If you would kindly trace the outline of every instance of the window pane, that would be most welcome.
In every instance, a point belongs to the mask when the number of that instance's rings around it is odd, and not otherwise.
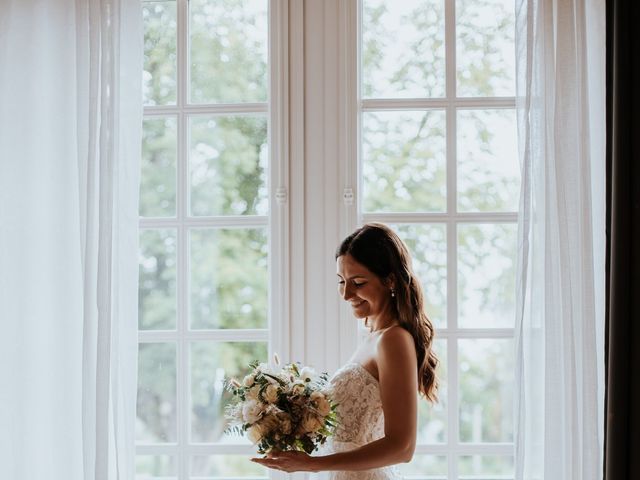
[[[459,326],[469,328],[502,327],[513,327],[515,320],[515,277],[517,238],[517,224],[467,224],[458,226],[458,280]]]
[[[444,9],[444,2],[440,0],[419,1],[415,0],[404,0],[400,2],[394,2],[382,0],[363,0],[362,63],[362,98],[410,98],[443,97],[445,93]]]
[[[461,480],[474,480],[480,478],[488,480],[501,480],[515,477],[513,457],[509,456],[487,455],[474,455],[472,456],[461,456],[459,459],[459,471]]]
[[[518,212],[520,181],[520,171],[517,148],[517,138],[515,112],[509,108],[499,110],[459,110],[457,124],[458,128],[457,149],[458,165],[457,169],[458,185],[458,211],[493,211],[498,212],[509,211]]]
[[[250,229],[225,229],[203,228],[191,230],[190,246],[191,258],[190,264],[191,292],[191,324],[193,328],[267,328],[268,294],[268,247],[266,230],[262,228]]]
[[[177,133],[176,118],[148,118],[144,120],[143,129],[143,140],[141,170],[140,197],[140,215],[144,217],[164,217],[176,215],[176,166],[177,144]]]
[[[139,329],[175,329],[176,323],[176,231],[171,229],[163,230],[141,230],[140,237],[139,284]]]
[[[192,103],[221,103],[266,102],[267,95],[268,0],[190,0],[190,59],[191,87],[190,98]]]
[[[229,116],[203,117],[199,116],[190,119],[191,133],[190,174],[191,194],[191,211],[193,215],[201,216],[230,215],[266,215],[268,211],[267,178],[268,147],[267,142],[267,122],[265,117],[241,116]]]
[[[515,96],[515,58],[514,35],[515,13],[513,0],[456,0],[456,36],[457,94],[462,97],[475,96]]]
[[[235,435],[223,433],[228,424],[224,416],[224,409],[232,398],[231,394],[223,388],[223,382],[224,378],[235,378],[239,380],[251,371],[247,364],[255,360],[267,362],[267,344],[263,342],[226,342],[192,342],[191,362],[191,441],[197,442],[250,443],[246,438]]]
[[[250,461],[248,456],[236,455],[217,455],[213,456],[193,456],[191,459],[191,476],[204,477],[215,479],[234,479],[249,478],[253,479],[260,478],[268,479],[268,470],[260,465]]]
[[[438,110],[417,112],[386,112],[366,113],[362,114],[363,132],[362,172],[363,176],[363,208],[365,212],[440,212],[446,209],[445,113]]]
[[[398,464],[399,472],[404,478],[414,480],[447,480],[448,468],[446,456],[424,455],[415,455],[409,464]]]
[[[434,349],[439,360],[437,372],[440,386],[438,392],[438,403],[433,405],[423,398],[420,398],[418,405],[418,423],[417,442],[427,444],[444,443],[447,438],[447,395],[448,391],[447,384],[447,341],[443,339],[436,339],[434,342]]]
[[[513,339],[460,339],[459,343],[460,433],[460,440],[464,442],[511,442],[513,438],[512,404],[513,398]]]
[[[174,456],[166,455],[136,455],[136,480],[151,479],[162,477],[163,479],[177,479],[177,470],[176,459]]]
[[[446,297],[447,287],[447,252],[446,229],[444,225],[433,224],[429,225],[398,225],[394,227],[398,234],[407,245],[411,254],[414,273],[419,277],[425,297],[425,309],[430,319],[436,327],[445,327],[447,303]]]
[[[144,343],[139,345],[138,360],[138,383],[137,406],[136,438],[138,442],[149,442],[156,443],[175,442],[177,437],[176,414],[176,345],[171,343]]]
[[[176,76],[177,17],[176,4],[175,0],[166,0],[155,2],[146,1],[142,3],[142,8],[144,31],[144,60],[143,83],[143,99],[144,105],[163,105],[176,103]]]

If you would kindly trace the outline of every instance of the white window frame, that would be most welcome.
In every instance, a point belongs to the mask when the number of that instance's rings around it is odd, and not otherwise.
[[[222,104],[188,104],[189,68],[189,0],[176,0],[177,14],[177,100],[175,105],[144,106],[144,119],[172,117],[177,118],[177,133],[176,218],[141,218],[139,224],[141,232],[147,229],[173,228],[177,233],[177,260],[176,271],[177,317],[176,330],[139,330],[138,343],[172,343],[176,345],[176,387],[177,442],[167,444],[136,443],[136,455],[168,455],[174,457],[177,465],[177,478],[181,480],[191,478],[189,460],[194,455],[216,455],[235,454],[253,456],[256,449],[250,445],[202,444],[189,441],[191,403],[190,394],[189,343],[196,341],[222,342],[239,341],[254,341],[267,342],[269,356],[278,351],[285,359],[289,354],[289,258],[287,254],[289,247],[289,159],[288,82],[289,72],[288,47],[288,0],[269,0],[268,67],[268,101],[260,103]],[[268,326],[264,329],[190,330],[188,311],[189,283],[189,231],[196,227],[225,227],[238,228],[267,227],[269,246],[269,299]],[[263,216],[223,216],[195,217],[188,215],[189,187],[188,163],[189,153],[188,124],[191,117],[206,114],[266,114],[268,119],[268,146],[269,150],[268,179],[269,213]],[[270,478],[283,478],[283,474],[270,473]]]
[[[459,478],[458,462],[461,455],[496,455],[514,457],[514,443],[476,443],[460,442],[458,364],[458,339],[514,339],[514,328],[458,328],[457,226],[463,224],[518,224],[518,212],[457,212],[457,110],[484,109],[516,109],[515,96],[503,97],[483,97],[469,98],[456,96],[456,45],[455,0],[444,0],[445,14],[445,40],[446,90],[444,98],[416,99],[363,99],[360,92],[361,78],[362,0],[345,1],[343,16],[347,19],[346,36],[349,43],[343,60],[345,73],[344,81],[347,86],[347,103],[352,111],[349,123],[350,128],[346,133],[347,143],[347,158],[357,159],[346,165],[344,195],[348,219],[357,219],[351,226],[350,231],[367,222],[377,221],[392,224],[438,224],[446,226],[447,252],[447,327],[436,329],[436,338],[446,340],[446,358],[440,360],[447,365],[447,426],[445,444],[417,444],[415,455],[446,455],[448,464],[447,478],[451,480]],[[446,189],[447,193],[446,213],[363,213],[362,208],[362,166],[361,137],[362,113],[370,111],[424,111],[430,109],[444,110],[446,115]]]

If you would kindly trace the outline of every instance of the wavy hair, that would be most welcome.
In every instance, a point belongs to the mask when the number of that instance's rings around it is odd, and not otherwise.
[[[412,270],[410,254],[405,244],[392,229],[381,223],[368,223],[359,228],[343,240],[336,252],[336,258],[348,254],[383,281],[387,281],[392,278],[395,283],[395,296],[392,304],[400,326],[409,332],[413,338],[416,350],[418,363],[418,391],[433,403],[437,401],[438,380],[436,372],[439,361],[432,348],[435,330],[424,309],[424,295],[419,281]]]

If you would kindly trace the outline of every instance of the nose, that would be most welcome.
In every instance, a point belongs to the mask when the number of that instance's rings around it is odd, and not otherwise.
[[[345,301],[349,300],[353,295],[353,290],[349,283],[346,283],[343,287],[342,292],[342,296]]]

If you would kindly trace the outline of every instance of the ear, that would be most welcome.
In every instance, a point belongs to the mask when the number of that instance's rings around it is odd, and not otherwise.
[[[396,278],[394,274],[390,274],[385,278],[384,282],[383,282],[386,287],[395,289],[396,287]]]

